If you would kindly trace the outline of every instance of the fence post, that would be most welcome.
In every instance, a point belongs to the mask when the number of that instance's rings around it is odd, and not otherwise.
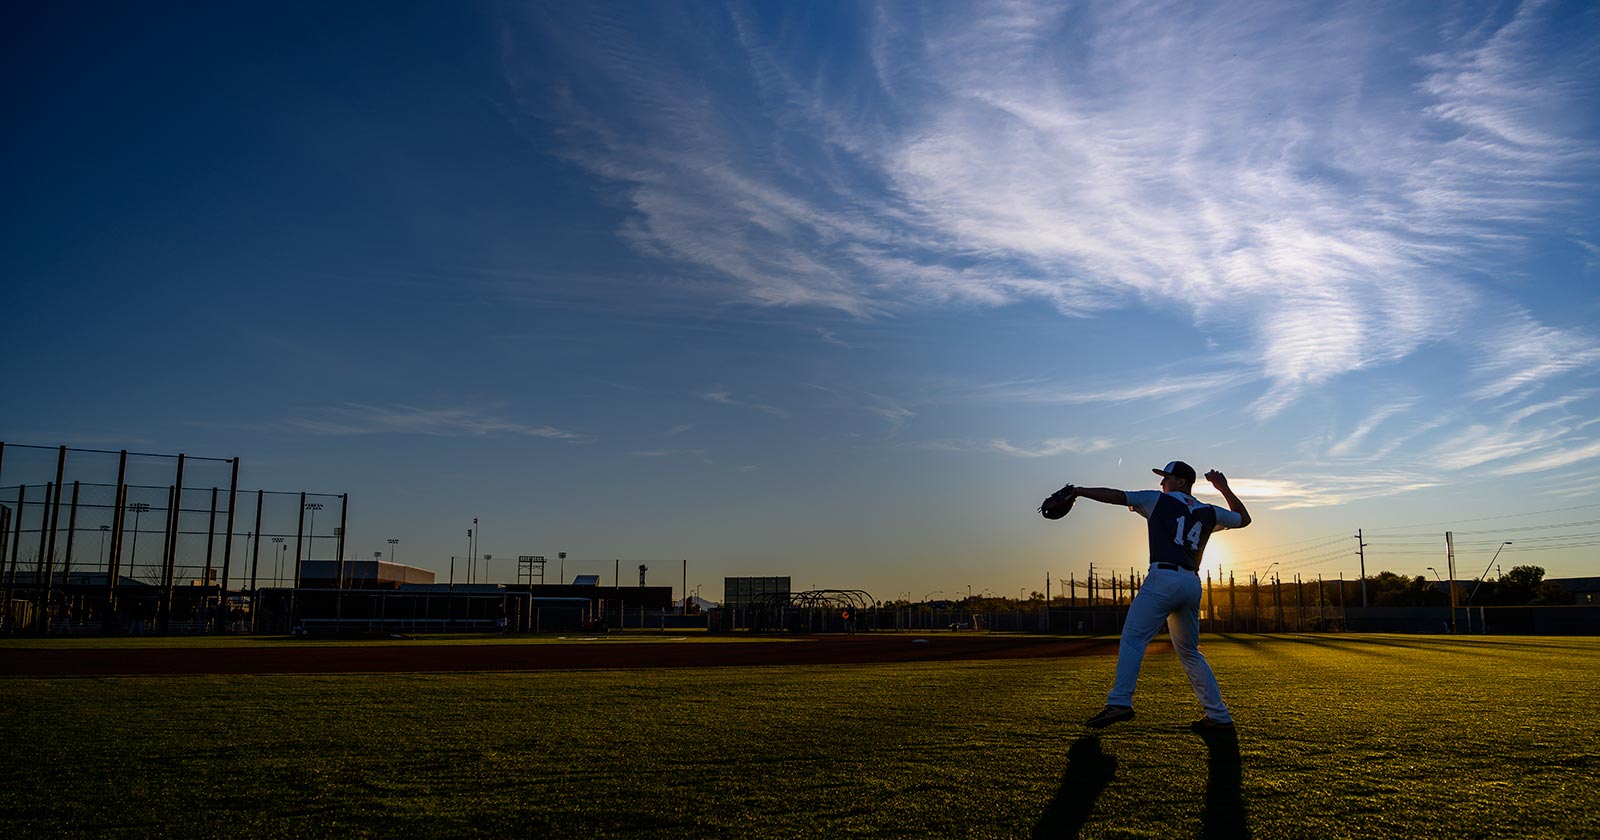
[[[19,485],[17,502],[14,516],[13,535],[10,541],[10,558],[5,570],[6,584],[6,600],[0,615],[0,623],[3,623],[7,632],[16,632],[11,614],[22,533],[22,520],[26,502],[27,485]]]
[[[176,555],[176,537],[181,496],[180,485],[171,485],[169,489],[169,497],[163,548],[163,557],[157,608],[156,622],[157,632],[167,633],[170,626],[170,614],[172,591],[172,578]]]
[[[230,574],[236,511],[239,458],[235,456],[232,460],[230,487],[228,498],[228,511],[225,525],[227,537],[224,546],[223,568],[219,582],[219,598],[221,602],[220,609],[224,616],[219,626],[225,630],[228,626],[228,582]]]
[[[53,576],[62,488],[64,482],[67,447],[61,444],[58,451],[58,457],[55,486],[51,503],[51,513],[49,525],[49,541],[46,556],[42,558],[46,563],[44,587],[41,597],[39,621],[44,622],[43,629],[48,633],[48,611],[53,589]]]
[[[64,601],[70,607],[71,596],[67,588],[70,582],[70,568],[73,557],[75,542],[76,520],[79,504],[80,482],[75,480],[71,497],[69,519],[64,557],[63,574],[63,595]]]
[[[1348,632],[1348,620],[1345,603],[1345,593],[1344,595],[1345,584],[1342,571],[1341,570],[1339,588],[1340,600],[1339,604],[1340,622],[1341,630]]]
[[[1303,588],[1301,579],[1298,573],[1295,576],[1296,600],[1297,632],[1304,632],[1304,619]]]
[[[1230,570],[1228,586],[1229,590],[1230,610],[1228,626],[1230,632],[1237,632],[1237,590],[1235,584],[1234,573]]]
[[[213,575],[213,559],[215,539],[215,531],[217,507],[219,488],[214,486],[211,493],[211,500],[209,513],[205,563],[201,578],[202,588],[202,593],[211,586]],[[204,633],[209,631],[209,627],[201,626],[198,631]],[[203,598],[208,597],[202,594]]]
[[[1207,613],[1210,620],[1213,632],[1215,632],[1217,625],[1214,603],[1214,594],[1212,586],[1212,582],[1211,571],[1208,569],[1206,577]]]
[[[44,606],[43,595],[41,591],[48,540],[47,538],[53,536],[50,532],[49,523],[52,507],[51,500],[55,495],[55,484],[47,483],[43,502],[44,507],[41,513],[39,536],[40,538],[34,565],[34,596],[30,603],[37,599],[38,605],[30,623],[32,627],[38,628]]]
[[[345,588],[344,561],[348,504],[348,493],[341,495],[341,516],[336,545],[337,556],[335,585],[336,589],[336,627],[342,627],[342,615],[343,593]],[[373,577],[376,581],[376,566]]]
[[[1251,608],[1252,606],[1251,624],[1254,632],[1259,632],[1260,627],[1259,620],[1259,583],[1256,573],[1252,572],[1251,577]]]
[[[127,455],[126,450],[120,450],[117,483],[114,494],[115,504],[113,515],[111,548],[107,563],[106,613],[103,631],[108,634],[115,631],[117,623],[118,601],[117,594],[120,572],[120,563],[124,529],[127,488],[125,483]]]

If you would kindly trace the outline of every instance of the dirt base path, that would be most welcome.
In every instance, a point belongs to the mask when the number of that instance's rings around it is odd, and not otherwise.
[[[761,642],[719,643],[707,640],[624,641],[579,636],[566,643],[551,644],[322,646],[312,642],[264,643],[261,648],[0,649],[0,677],[205,674],[300,674],[570,670],[659,668],[695,668],[1053,658],[1116,654],[1116,638],[1068,639],[1050,637],[909,634],[805,637]],[[1165,642],[1153,643],[1152,651],[1165,649]]]

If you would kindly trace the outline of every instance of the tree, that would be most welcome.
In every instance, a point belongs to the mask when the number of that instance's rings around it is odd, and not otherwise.
[[[1516,566],[1496,581],[1493,596],[1493,602],[1502,605],[1526,605],[1535,599],[1546,570],[1537,566]]]
[[[1409,578],[1384,570],[1368,581],[1372,601],[1376,606],[1391,607],[1410,607],[1423,606],[1429,604],[1429,594],[1432,588],[1425,576]]]
[[[1535,597],[1530,603],[1534,605],[1569,605],[1575,603],[1575,595],[1560,584],[1553,581],[1541,581],[1535,592]]]

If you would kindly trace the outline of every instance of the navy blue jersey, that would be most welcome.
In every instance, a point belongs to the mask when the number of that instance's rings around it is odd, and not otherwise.
[[[1151,563],[1171,563],[1196,572],[1200,565],[1205,547],[1214,530],[1239,526],[1241,517],[1236,513],[1199,502],[1185,495],[1155,491],[1140,491],[1126,493],[1131,508],[1147,518]]]

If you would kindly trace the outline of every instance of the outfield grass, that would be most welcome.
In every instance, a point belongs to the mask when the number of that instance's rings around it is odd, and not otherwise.
[[[0,679],[9,758],[0,772],[0,832],[7,836],[462,836],[474,834],[568,837],[654,836],[795,837],[852,835],[964,837],[1600,837],[1600,640],[1292,635],[1207,637],[1205,647],[1241,726],[1236,741],[1202,740],[1183,726],[1198,710],[1173,655],[1147,658],[1135,719],[1092,737],[1078,723],[1100,705],[1112,674],[1111,658],[785,668],[418,675]]]

